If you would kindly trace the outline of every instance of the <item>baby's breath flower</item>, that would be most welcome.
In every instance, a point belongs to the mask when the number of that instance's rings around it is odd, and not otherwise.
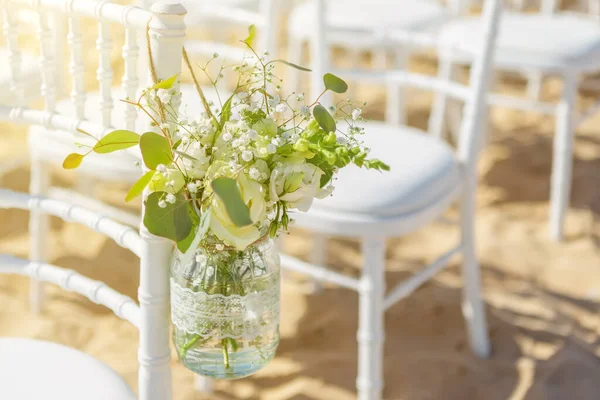
[[[280,103],[275,107],[275,111],[279,113],[282,113],[286,111],[287,109],[287,105],[284,103]]]
[[[156,167],[156,171],[157,171],[161,173],[165,173],[167,170],[165,165],[164,164],[160,164]]]
[[[246,150],[242,152],[242,159],[247,162],[251,161],[253,159],[253,155],[251,151]]]
[[[221,251],[225,250],[224,249],[224,245],[219,243],[215,245],[216,250]]]
[[[267,145],[267,149],[268,153],[272,154],[276,153],[277,149],[277,148],[274,144],[270,143]]]
[[[300,108],[299,113],[305,118],[310,118],[310,109],[308,106],[304,105]]]
[[[250,167],[249,175],[252,179],[257,180],[259,180],[261,176],[261,174],[259,170],[257,168],[253,167],[251,169]]]
[[[176,202],[176,198],[174,194],[168,193],[166,196],[165,200],[167,203],[174,204]]]
[[[252,140],[256,140],[258,138],[258,134],[255,130],[251,129],[246,132],[247,136]]]
[[[226,132],[222,135],[223,140],[226,140],[224,141],[229,142],[233,138],[231,134],[232,133]]]
[[[189,192],[193,194],[197,193],[198,189],[198,187],[196,183],[191,182],[187,184],[187,188]]]
[[[158,206],[161,208],[165,208],[167,207],[167,203],[163,200],[161,200],[158,202]]]
[[[356,109],[352,111],[352,118],[353,120],[357,120],[360,116],[362,111],[361,109]]]

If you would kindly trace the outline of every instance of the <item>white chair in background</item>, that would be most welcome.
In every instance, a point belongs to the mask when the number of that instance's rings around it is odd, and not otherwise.
[[[594,16],[570,12],[555,12],[556,1],[543,2],[541,13],[505,13],[502,17],[495,59],[494,69],[500,71],[518,72],[538,78],[538,82],[533,81],[533,90],[529,90],[529,99],[500,95],[490,95],[491,104],[514,109],[529,110],[556,116],[550,199],[550,236],[557,241],[563,239],[564,221],[570,198],[574,133],[577,125],[599,110],[599,103],[578,114],[576,103],[580,80],[587,74],[600,71],[600,2],[590,2],[591,8],[598,13]],[[441,56],[441,68],[450,76],[453,66],[470,62],[478,45],[482,23],[477,16],[466,16],[444,26],[440,33],[447,43],[457,46],[460,52],[453,58]],[[542,76],[557,76],[563,79],[563,91],[557,104],[539,101],[537,97]],[[600,82],[586,81],[580,86],[598,88]],[[442,95],[435,99],[443,105],[436,109],[443,114],[445,101]],[[437,132],[441,131],[442,118],[438,118]]]
[[[393,54],[393,68],[404,68],[411,54],[410,50],[401,46],[390,49],[382,46],[381,36],[390,29],[397,28],[404,30],[417,31],[428,30],[437,27],[464,10],[463,0],[449,0],[445,6],[440,0],[330,0],[325,3],[328,10],[326,21],[329,33],[327,37],[327,47],[342,49],[350,55],[349,62],[356,65],[360,53],[370,52],[375,56],[375,67],[385,69],[388,52]],[[313,47],[313,31],[318,28],[314,16],[314,2],[307,0],[293,9],[290,14],[288,25],[288,60],[302,66],[305,46]],[[397,125],[403,124],[405,119],[403,95],[397,86],[388,82],[385,118],[387,122]],[[290,79],[285,86],[291,91],[300,91],[300,73],[296,70],[290,70]]]
[[[66,290],[78,293],[110,309],[119,317],[128,321],[139,329],[139,396],[137,397],[129,385],[110,367],[88,355],[69,347],[41,340],[14,338],[0,338],[0,398],[7,399],[116,400],[171,400],[171,381],[168,312],[168,273],[166,268],[170,255],[170,245],[162,240],[157,241],[147,234],[142,236],[133,228],[122,225],[103,216],[66,202],[0,189],[0,209],[23,209],[56,216],[67,222],[73,222],[85,225],[115,241],[119,245],[130,250],[140,258],[141,277],[139,289],[140,305],[130,298],[112,289],[102,282],[85,277],[72,270],[62,268],[40,261],[20,259],[8,254],[0,254],[0,273],[21,275],[60,286]]]
[[[139,400],[167,400],[171,399],[169,311],[168,266],[172,244],[167,240],[153,236],[141,225],[141,237],[137,231],[79,207],[36,196],[31,197],[2,190],[0,194],[0,207],[31,208],[30,233],[39,240],[31,249],[29,261],[2,256],[0,271],[24,274],[45,281],[55,282],[68,289],[84,294],[94,301],[108,306],[140,329],[139,372]],[[101,45],[105,39],[111,25],[119,24],[125,27],[127,38],[125,55],[135,58],[136,42],[136,31],[144,31],[149,20],[151,43],[157,76],[164,79],[180,72],[183,39],[185,35],[184,15],[186,10],[181,4],[159,1],[148,11],[132,6],[123,6],[104,1],[92,2],[85,0],[40,0],[34,4],[40,20],[40,35],[43,77],[44,110],[31,109],[21,104],[0,106],[0,120],[39,125],[72,133],[81,128],[99,137],[107,131],[106,123],[98,124],[82,119],[81,110],[73,117],[55,112],[52,60],[47,39],[53,36],[47,23],[48,14],[64,13],[68,17],[71,27],[72,45],[79,45],[79,21],[83,17],[99,20]],[[73,350],[42,342],[2,339],[0,345],[3,349],[0,355],[3,377],[11,376],[10,382],[0,385],[0,390],[15,390],[0,398],[35,398],[40,397],[70,399],[134,399],[135,395],[116,374],[103,364]],[[134,301],[116,293],[100,282],[94,282],[71,271],[61,270],[46,263],[43,245],[47,233],[47,213],[85,224],[108,236],[140,257],[139,307]],[[2,4],[8,31],[12,32],[16,27],[12,14],[18,8],[32,5],[28,0],[14,0]],[[45,161],[35,153],[33,159],[38,164],[32,179],[33,189],[46,189],[48,171],[42,166]],[[125,85],[128,93],[134,93],[135,61],[130,60],[125,72]],[[121,167],[115,158],[115,165],[99,163],[90,159],[88,168],[114,168],[114,173],[118,173]],[[100,111],[105,115],[111,94],[104,91]],[[20,360],[24,351],[34,352],[25,366]],[[10,54],[19,54],[19,47],[13,44],[9,48]],[[79,74],[74,74],[74,88],[80,88]],[[26,376],[14,376],[16,365]],[[18,88],[19,75],[11,77]],[[128,127],[135,122],[129,112]],[[44,139],[42,133],[37,137],[31,137],[32,141]],[[73,381],[82,372],[90,374]],[[156,129],[147,123],[147,130]],[[43,375],[35,380],[34,373]],[[49,383],[47,388],[40,383]]]
[[[378,400],[382,398],[383,375],[384,311],[404,298],[446,266],[454,254],[463,253],[463,313],[467,322],[471,347],[477,355],[485,357],[491,354],[484,307],[480,287],[480,270],[475,251],[475,194],[477,183],[476,165],[482,142],[481,132],[486,120],[485,99],[500,11],[499,0],[485,0],[482,18],[483,24],[476,58],[471,72],[470,87],[461,84],[399,70],[384,72],[332,69],[337,76],[377,83],[390,82],[443,92],[466,101],[457,154],[444,141],[413,128],[392,126],[376,122],[364,123],[366,134],[362,138],[373,156],[390,164],[392,171],[380,173],[349,167],[341,171],[335,185],[334,195],[324,200],[316,201],[309,212],[294,214],[297,226],[311,230],[317,251],[321,255],[328,234],[356,238],[361,240],[364,260],[360,279],[355,279],[328,269],[322,266],[324,259],[317,265],[283,254],[281,258],[283,267],[310,275],[314,279],[328,281],[359,292],[358,370],[357,387],[359,400]],[[408,234],[440,217],[455,202],[459,203],[461,240],[457,246],[401,284],[385,293],[385,268],[386,238]],[[328,62],[328,30],[325,24],[327,17],[324,0],[315,0],[312,66],[313,78],[312,90],[318,93],[322,87],[321,76],[331,68]],[[429,35],[397,31],[388,38],[388,44],[408,45],[428,42],[434,47],[439,41]]]

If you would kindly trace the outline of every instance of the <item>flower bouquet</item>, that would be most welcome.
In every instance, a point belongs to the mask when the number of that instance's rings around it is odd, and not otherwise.
[[[307,211],[315,198],[322,198],[332,193],[336,171],[350,164],[377,170],[389,170],[388,166],[379,160],[367,158],[368,150],[360,142],[364,129],[356,125],[363,107],[347,99],[328,109],[318,101],[325,92],[345,93],[348,84],[330,73],[323,76],[324,90],[314,102],[307,102],[303,94],[293,93],[283,98],[279,92],[281,80],[272,72],[278,63],[305,71],[309,70],[282,60],[267,60],[267,55],[258,55],[251,46],[253,28],[245,42],[252,53],[238,65],[222,65],[216,77],[208,73],[208,64],[217,62],[217,54],[206,64],[199,67],[217,91],[218,104],[208,103],[184,50],[184,58],[189,68],[204,109],[199,115],[186,116],[178,112],[180,100],[177,76],[158,82],[143,92],[138,100],[123,100],[134,105],[151,119],[156,132],[139,133],[119,129],[104,135],[84,154],[70,153],[63,162],[64,169],[76,168],[88,153],[107,153],[138,146],[142,156],[144,173],[126,195],[127,202],[145,192],[143,223],[150,233],[175,241],[171,270],[171,302],[174,344],[183,363],[196,373],[223,379],[239,378],[257,372],[273,358],[279,341],[279,258],[271,240],[288,228],[291,212]],[[216,84],[227,75],[234,77],[237,83],[233,92],[226,96],[220,94]]]

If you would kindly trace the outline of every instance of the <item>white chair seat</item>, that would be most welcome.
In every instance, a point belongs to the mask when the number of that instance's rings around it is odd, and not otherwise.
[[[460,168],[453,151],[446,143],[434,138],[419,130],[407,127],[394,127],[381,123],[371,122],[363,125],[366,132],[363,138],[366,146],[371,149],[370,157],[378,158],[387,163],[392,168],[388,173],[362,169],[352,165],[340,170],[338,178],[334,183],[335,189],[334,194],[322,200],[315,201],[313,208],[320,211],[330,211],[343,214],[366,215],[377,217],[392,217],[408,214],[427,207],[452,193],[460,185],[461,179]]]
[[[27,400],[32,399],[65,400],[136,400],[135,394],[122,377],[105,364],[90,356],[71,348],[54,343],[30,339],[12,338],[0,338],[0,399]]]
[[[600,66],[600,24],[596,21],[579,16],[567,14],[560,14],[552,15],[507,13],[502,16],[494,63],[501,67],[511,69],[542,69],[550,71],[559,71],[568,68],[578,68],[583,70],[596,69]],[[446,44],[451,43],[461,51],[471,55],[477,51],[481,39],[480,30],[481,20],[476,17],[465,17],[448,24],[442,29],[440,34]]]
[[[76,141],[82,143],[93,145],[93,141],[81,135],[76,138],[69,132],[54,130],[49,130],[40,125],[29,128],[29,148],[33,156],[46,161],[61,164],[68,153],[75,152],[81,153],[87,151],[76,146]],[[129,153],[121,152],[106,154],[98,154],[92,153],[86,158],[78,169],[79,173],[95,176],[109,181],[134,182],[138,180],[142,173],[141,167],[134,165],[139,158]],[[196,90],[192,85],[181,84],[182,98],[182,111],[192,119],[204,110]],[[97,108],[99,92],[92,92],[87,94],[85,116],[94,123],[101,124],[101,116]],[[114,103],[113,116],[123,116],[126,103],[118,100],[126,97],[115,87],[114,92]],[[64,100],[57,103],[57,112],[63,115],[73,115],[73,103],[69,100]],[[203,88],[207,99],[218,104],[215,91],[211,88]],[[138,119],[136,130],[140,133],[144,133],[144,124],[143,119]],[[124,122],[116,123],[115,117],[112,124],[119,128],[125,129]]]
[[[437,2],[426,0],[403,0],[402,8],[398,7],[398,0],[374,0],[367,2],[363,1],[331,0],[325,5],[334,11],[327,13],[327,23],[334,30],[328,34],[329,41],[336,44],[358,46],[368,46],[373,40],[373,36],[368,34],[376,32],[382,29],[395,27],[405,29],[423,29],[444,21],[449,15],[448,10]],[[308,40],[316,28],[316,22],[313,17],[313,2],[308,1],[298,6],[292,11],[289,21],[289,33],[295,39]],[[344,31],[336,34],[335,30]]]

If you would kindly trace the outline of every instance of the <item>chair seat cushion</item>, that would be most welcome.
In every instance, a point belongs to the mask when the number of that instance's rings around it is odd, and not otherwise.
[[[82,149],[76,147],[76,142],[93,145],[93,140],[82,135],[76,137],[69,132],[58,130],[50,130],[40,126],[32,126],[29,130],[29,147],[33,156],[54,163],[62,163],[67,154],[74,152],[82,153]],[[86,158],[78,169],[81,173],[92,175],[107,180],[113,181],[134,182],[138,180],[142,173],[141,167],[135,165],[139,158],[127,152],[116,152],[107,154],[98,154],[92,153]],[[191,85],[182,84],[181,89],[182,95],[181,110],[191,119],[199,115],[203,108],[195,88]],[[85,115],[91,122],[101,124],[101,116],[97,109],[99,96],[99,92],[92,92],[87,95],[85,110]],[[114,88],[113,126],[120,128],[125,128],[124,120],[118,121],[116,116],[123,118],[126,104],[118,100],[126,98],[118,88]],[[57,103],[56,110],[63,115],[73,115],[74,104],[69,100],[64,100]],[[215,91],[211,88],[203,88],[207,99],[218,104]],[[145,130],[143,118],[138,118],[136,125],[137,132],[142,134]]]
[[[340,170],[333,194],[325,199],[314,202],[313,207],[320,210],[328,210],[344,214],[367,214],[373,216],[396,216],[417,211],[428,206],[449,195],[460,185],[461,179],[460,168],[453,151],[447,144],[419,130],[407,127],[393,127],[379,122],[370,122],[363,125],[366,133],[363,138],[366,146],[371,149],[370,157],[378,158],[390,165],[391,170],[387,172],[360,169],[353,165]]]
[[[122,377],[105,364],[86,354],[65,346],[54,343],[37,340],[14,338],[0,338],[0,399],[27,400],[31,399],[64,400],[136,400],[135,394]]]
[[[579,67],[583,69],[597,69],[600,64],[600,24],[596,21],[579,16],[567,14],[560,14],[552,15],[507,13],[502,16],[500,26],[496,53],[494,62],[501,67],[512,68],[539,68],[551,70],[559,70],[569,67]],[[448,24],[442,29],[441,36],[446,44],[451,43],[461,51],[474,55],[480,47],[481,33],[481,20],[476,17],[465,17]]]
[[[448,10],[436,1],[426,0],[405,0],[401,2],[394,0],[374,0],[368,1],[346,0],[332,0],[325,3],[333,11],[327,13],[327,22],[329,27],[335,30],[344,30],[343,34],[332,33],[329,38],[336,44],[340,42],[354,45],[358,45],[365,40],[365,33],[372,33],[382,29],[393,27],[405,29],[421,29],[430,27],[445,20],[449,15]],[[307,1],[296,7],[290,15],[289,30],[292,37],[296,39],[309,39],[315,29],[314,2]]]

